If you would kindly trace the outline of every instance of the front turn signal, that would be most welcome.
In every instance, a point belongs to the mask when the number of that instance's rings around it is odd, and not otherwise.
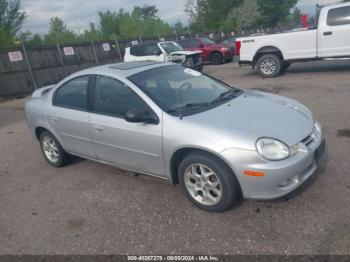
[[[262,172],[253,171],[249,170],[245,170],[243,173],[247,176],[258,177],[263,177],[266,175]]]

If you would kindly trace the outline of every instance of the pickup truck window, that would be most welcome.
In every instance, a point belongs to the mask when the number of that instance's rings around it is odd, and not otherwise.
[[[330,9],[328,13],[327,20],[327,25],[332,26],[336,26],[350,24],[350,7],[348,6],[344,7],[342,7],[338,8]]]

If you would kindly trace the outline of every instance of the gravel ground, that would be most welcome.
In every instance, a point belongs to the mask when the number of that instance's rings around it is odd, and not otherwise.
[[[286,75],[273,79],[261,79],[247,67],[240,68],[234,63],[217,66],[205,66],[205,72],[236,86],[280,94],[298,100],[308,106],[323,126],[328,144],[328,162],[304,185],[288,197],[272,201],[244,201],[236,208],[221,214],[208,213],[195,208],[184,196],[179,187],[154,178],[124,173],[115,168],[86,160],[78,160],[63,169],[54,169],[47,164],[42,156],[37,142],[30,134],[24,120],[23,106],[25,99],[0,103],[0,254],[199,254],[350,254],[350,76],[350,61],[306,63],[291,66]]]

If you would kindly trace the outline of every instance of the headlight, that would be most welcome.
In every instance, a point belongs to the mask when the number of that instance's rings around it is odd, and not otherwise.
[[[313,134],[317,140],[321,139],[321,128],[320,124],[316,121],[315,122],[313,132]]]
[[[229,48],[223,47],[221,49],[222,52],[229,52],[230,51]]]
[[[281,160],[285,159],[289,157],[290,153],[289,147],[283,143],[275,139],[271,138],[262,138],[257,141],[256,146],[258,153],[264,158],[268,160],[276,161],[277,160]]]

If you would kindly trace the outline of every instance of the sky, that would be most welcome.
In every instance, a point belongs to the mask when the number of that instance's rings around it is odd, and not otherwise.
[[[22,11],[25,11],[27,16],[23,28],[24,32],[27,30],[36,33],[45,33],[48,29],[49,21],[51,17],[57,16],[63,19],[70,29],[71,29],[78,33],[84,31],[88,26],[90,22],[98,22],[98,11],[108,11],[106,10],[116,11],[122,8],[130,12],[134,6],[142,6],[145,4],[154,5],[158,8],[160,17],[171,24],[173,24],[179,20],[186,24],[188,21],[188,17],[183,11],[186,0],[100,0],[92,1],[94,0],[22,0]],[[313,6],[317,3],[323,4],[335,2],[339,2],[339,0],[299,0],[298,4],[302,10],[311,11]]]

